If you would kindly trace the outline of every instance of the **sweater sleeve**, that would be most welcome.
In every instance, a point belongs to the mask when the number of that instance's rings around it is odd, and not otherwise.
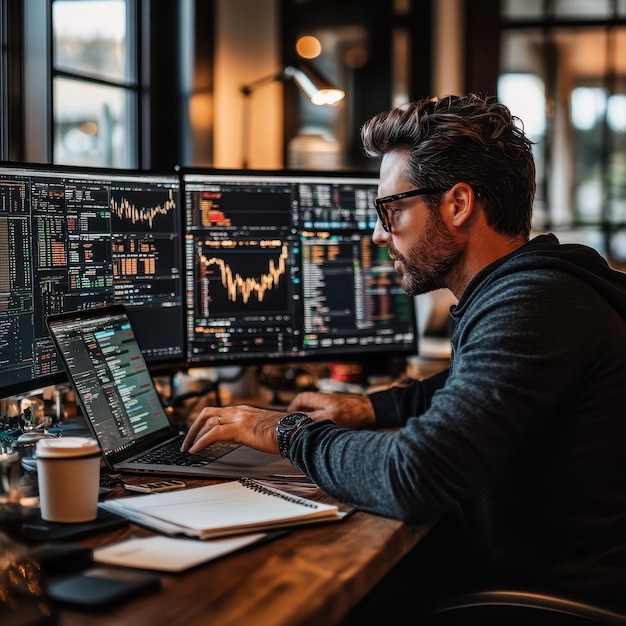
[[[396,431],[352,431],[327,422],[310,423],[294,437],[291,453],[292,462],[332,496],[364,510],[416,523],[433,522],[458,502],[466,500],[491,481],[497,480],[526,443],[552,420],[570,414],[591,363],[599,358],[599,346],[615,330],[611,325],[613,310],[608,311],[593,289],[561,273],[518,272],[490,282],[457,313],[457,323],[452,339],[451,370],[427,383],[414,383],[405,389],[394,388],[371,395],[379,426],[404,426]],[[580,332],[590,332],[587,342],[580,342]],[[590,325],[581,329],[581,319]]]
[[[368,396],[373,406],[376,420],[377,428],[390,428],[403,426],[411,415],[421,415],[430,405],[434,392],[443,386],[448,376],[447,369],[421,381],[413,381],[405,386],[395,386],[385,390],[372,393]]]

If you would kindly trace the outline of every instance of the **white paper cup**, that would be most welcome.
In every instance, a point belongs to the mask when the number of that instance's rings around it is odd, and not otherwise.
[[[98,444],[94,439],[81,437],[61,437],[52,439],[43,439],[37,442],[36,448],[38,481],[41,516],[43,520],[55,522],[73,523],[93,521],[97,518],[101,454]]]

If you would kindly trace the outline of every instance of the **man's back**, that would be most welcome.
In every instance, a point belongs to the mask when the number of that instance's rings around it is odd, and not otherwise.
[[[595,276],[592,257],[589,266],[575,266],[554,247],[548,256],[536,261],[521,254],[495,271],[470,298],[478,308],[492,308],[495,299],[510,301],[501,311],[509,328],[508,358],[520,361],[501,368],[493,389],[509,384],[510,420],[505,418],[498,428],[517,443],[495,482],[490,485],[490,497],[482,500],[484,520],[489,523],[492,554],[490,573],[495,579],[564,590],[581,597],[616,603],[622,602],[626,567],[626,473],[623,468],[626,427],[623,410],[626,387],[626,291],[620,287],[607,285],[608,271]],[[470,355],[463,341],[480,341],[475,330],[464,334],[472,319],[483,314],[468,304],[466,310],[457,310],[459,359],[466,362]],[[488,323],[491,334],[499,330],[492,318]]]

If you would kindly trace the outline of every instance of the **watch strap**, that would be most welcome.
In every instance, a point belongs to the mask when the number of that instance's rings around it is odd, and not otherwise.
[[[280,456],[288,459],[291,440],[294,434],[305,424],[314,420],[304,413],[294,412],[283,417],[276,426],[277,438]]]

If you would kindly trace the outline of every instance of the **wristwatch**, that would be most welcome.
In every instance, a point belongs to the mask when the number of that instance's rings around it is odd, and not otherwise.
[[[276,426],[277,439],[280,455],[284,458],[288,458],[289,454],[289,448],[291,439],[294,433],[307,423],[314,420],[304,413],[298,412],[294,412],[288,414],[280,419]]]

